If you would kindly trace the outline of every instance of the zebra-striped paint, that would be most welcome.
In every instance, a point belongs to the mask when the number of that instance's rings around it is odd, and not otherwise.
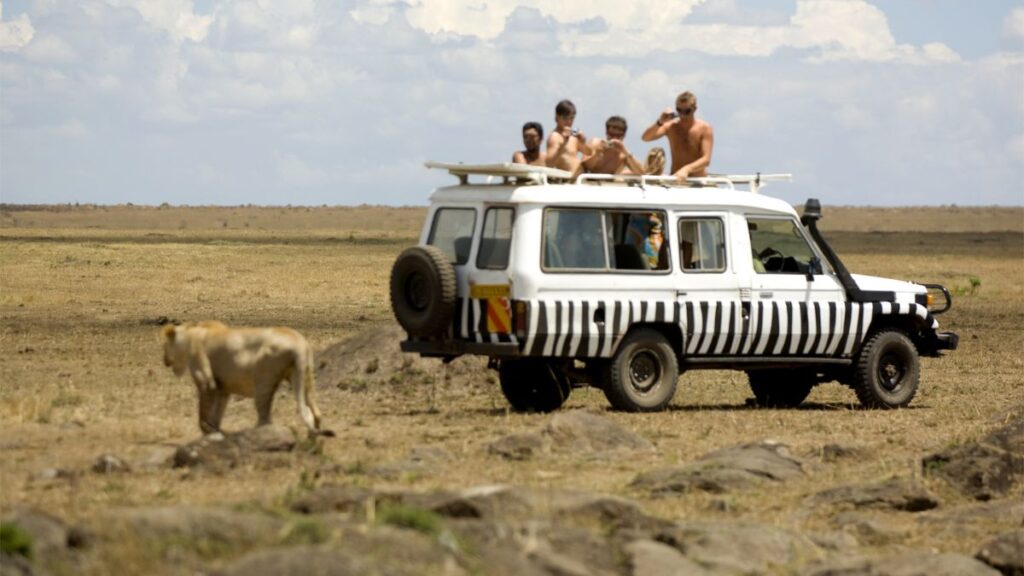
[[[925,307],[914,303],[760,302],[750,303],[748,313],[739,301],[704,301],[700,302],[605,300],[528,300],[527,333],[522,342],[523,355],[567,357],[612,357],[619,341],[633,325],[643,323],[675,324],[684,336],[683,354],[698,357],[729,356],[779,356],[850,357],[860,346],[875,318],[890,315],[916,316],[924,326],[937,330],[938,324]],[[461,331],[459,336],[479,342],[520,342],[514,335],[487,334],[485,320],[479,319],[486,309],[480,302],[463,300],[461,308],[463,327],[473,326],[476,331]],[[602,309],[604,322],[594,322],[595,313]]]

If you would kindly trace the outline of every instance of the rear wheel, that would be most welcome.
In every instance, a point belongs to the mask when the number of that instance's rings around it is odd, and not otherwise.
[[[747,372],[750,387],[759,406],[773,408],[787,408],[799,406],[807,397],[817,382],[817,373],[809,370],[752,370]]]
[[[607,366],[607,372],[603,388],[606,397],[615,409],[633,412],[657,411],[665,408],[673,398],[679,375],[678,364],[675,353],[666,338],[656,330],[644,328],[631,333],[623,340],[611,362]]]
[[[502,360],[499,369],[499,378],[502,392],[514,410],[521,412],[549,412],[559,409],[569,397],[571,387],[567,376],[549,361],[542,359],[530,358],[532,359]]]
[[[854,372],[853,387],[862,405],[869,408],[879,408],[888,409],[905,407],[910,403],[917,391],[920,375],[920,361],[916,348],[904,332],[894,329],[884,329],[874,334],[863,346],[858,356]]]

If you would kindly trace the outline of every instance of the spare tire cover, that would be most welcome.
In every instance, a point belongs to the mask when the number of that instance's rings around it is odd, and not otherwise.
[[[452,320],[456,295],[456,281],[454,268],[443,251],[433,246],[412,246],[401,253],[393,265],[390,283],[390,293],[392,308],[396,319],[410,336],[430,338],[446,332]]]

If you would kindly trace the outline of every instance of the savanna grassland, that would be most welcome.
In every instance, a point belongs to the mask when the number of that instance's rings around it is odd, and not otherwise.
[[[922,359],[921,388],[910,408],[896,411],[862,410],[851,390],[834,383],[818,386],[800,409],[754,409],[744,374],[715,371],[684,373],[670,410],[650,415],[612,412],[600,390],[575,389],[563,410],[586,408],[651,441],[657,450],[615,459],[548,454],[521,461],[499,458],[487,450],[500,437],[541,428],[551,415],[510,413],[495,380],[482,369],[470,386],[445,383],[440,364],[429,364],[414,382],[319,382],[319,404],[337,437],[320,441],[286,466],[245,466],[212,475],[174,468],[142,465],[156,450],[186,443],[199,437],[194,386],[164,368],[158,335],[160,321],[214,319],[237,325],[288,325],[303,333],[319,353],[353,336],[363,338],[393,323],[386,284],[395,255],[417,241],[424,208],[346,207],[270,207],[4,206],[0,218],[0,517],[25,507],[42,510],[68,522],[85,524],[112,507],[219,503],[280,510],[295,494],[329,482],[418,491],[497,484],[582,490],[631,498],[657,518],[729,518],[820,534],[833,529],[828,511],[806,505],[808,497],[830,486],[900,477],[921,481],[949,510],[973,501],[943,481],[923,473],[921,461],[928,454],[973,441],[1020,414],[1024,394],[1024,208],[827,208],[821,227],[852,272],[944,284],[954,293],[954,307],[938,318],[943,329],[960,333],[960,349],[940,359]],[[695,491],[658,499],[629,487],[639,473],[691,461],[714,449],[765,439],[780,441],[809,465],[805,477],[721,495]],[[905,548],[974,554],[983,541],[1007,526],[993,520],[992,529],[952,533],[901,512],[876,515],[901,536],[864,545],[878,555]],[[136,570],[176,573],[172,562],[153,569],[154,552],[113,546],[75,568],[101,574],[115,562]],[[429,470],[382,478],[366,472],[424,446],[440,447],[452,458]],[[255,423],[253,405],[239,401],[230,404],[224,428],[237,431]],[[283,386],[274,406],[274,421],[299,429],[293,397]],[[132,464],[132,471],[115,475],[90,472],[94,460],[109,453]],[[822,453],[829,444],[847,447],[857,456],[826,462]],[[207,551],[203,559],[215,567],[234,554]],[[379,362],[364,355],[350,358],[370,372]],[[1006,500],[1019,503],[1024,493],[1018,483]],[[55,478],[47,470],[71,471]],[[399,354],[385,347],[377,355]]]

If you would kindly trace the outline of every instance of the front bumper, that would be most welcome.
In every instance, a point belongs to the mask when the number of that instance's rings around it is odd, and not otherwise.
[[[515,357],[521,354],[519,344],[515,343],[483,343],[461,340],[446,340],[442,341],[409,339],[400,343],[401,351],[406,352],[419,353],[421,356],[451,358],[467,354],[481,355],[492,357]]]
[[[956,333],[948,332],[935,333],[935,350],[957,350],[959,338]]]

